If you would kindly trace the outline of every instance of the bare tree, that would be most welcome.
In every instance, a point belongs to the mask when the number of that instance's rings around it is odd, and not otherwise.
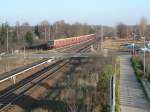
[[[129,38],[131,36],[131,32],[129,28],[130,27],[122,23],[120,23],[120,25],[119,23],[117,27],[118,35],[120,38]]]
[[[139,25],[139,31],[141,36],[145,36],[146,35],[147,27],[147,19],[144,17],[143,17],[140,22]]]
[[[25,34],[29,31],[32,31],[32,29],[29,23],[27,22],[26,22],[22,24],[21,27],[21,37],[24,41]]]
[[[16,36],[18,41],[20,37],[20,32],[19,34],[20,30],[20,25],[18,20],[16,23]]]
[[[60,21],[55,22],[55,23],[50,25],[50,23],[46,20],[44,21],[43,21],[39,24],[35,26],[30,26],[28,22],[25,22],[20,24],[19,21],[16,21],[16,24],[14,28],[14,26],[10,26],[9,30],[9,42],[14,44],[14,47],[18,49],[22,48],[25,43],[25,36],[27,32],[31,32],[33,35],[33,39],[36,40],[35,43],[36,44],[46,43],[48,39],[54,39],[65,38],[77,36],[89,34],[94,33],[94,30],[92,26],[85,24],[77,23],[79,22],[72,24],[66,23],[66,22],[62,20]],[[4,46],[5,42],[6,33],[5,24],[1,24],[0,29],[0,46]],[[1,49],[3,49],[2,47]]]
[[[48,21],[45,20],[41,22],[40,26],[40,30],[41,38],[45,39],[43,40],[46,41],[50,38],[48,38],[49,35],[50,25]]]

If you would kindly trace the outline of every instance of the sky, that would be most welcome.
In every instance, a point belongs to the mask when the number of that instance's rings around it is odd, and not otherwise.
[[[26,21],[33,25],[37,24],[44,20],[46,20],[52,23],[59,20],[65,20],[65,22],[72,23],[77,22],[86,23],[92,25],[106,25],[113,26],[119,23],[120,22],[122,22],[126,24],[137,24],[140,20],[142,17],[146,17],[149,22],[150,20],[150,0],[0,0],[0,23],[8,21],[7,22],[12,25],[13,25],[18,21],[21,23],[26,22]]]

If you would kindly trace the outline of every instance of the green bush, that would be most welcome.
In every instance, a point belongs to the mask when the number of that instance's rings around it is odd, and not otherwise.
[[[144,68],[142,66],[142,61],[137,57],[138,58],[133,58],[131,59],[132,63],[134,66],[135,67],[140,69]]]
[[[142,72],[144,71],[136,67],[135,70],[135,72],[137,76],[139,79],[142,78],[142,77],[144,73]]]
[[[32,45],[34,41],[33,39],[33,35],[32,32],[28,31],[25,36],[26,42],[28,45]]]
[[[150,73],[147,73],[147,78],[150,83]]]
[[[142,62],[139,57],[132,57],[131,60],[133,66],[138,79],[140,80],[143,76],[144,72],[143,74],[143,69]]]

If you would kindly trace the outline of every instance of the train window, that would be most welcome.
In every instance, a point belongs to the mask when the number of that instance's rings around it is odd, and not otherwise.
[[[54,45],[54,40],[49,40],[48,43],[48,45]]]

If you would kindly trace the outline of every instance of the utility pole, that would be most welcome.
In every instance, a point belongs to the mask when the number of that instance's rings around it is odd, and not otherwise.
[[[19,39],[19,23],[17,21],[16,26],[17,38],[18,41]]]
[[[145,76],[145,71],[146,73],[145,66],[145,49],[144,52],[144,78]],[[145,41],[145,36],[144,39],[144,47],[146,50]]]
[[[7,44],[6,42],[7,46],[7,54],[8,52],[9,43],[8,40],[8,26],[7,29]]]
[[[103,45],[102,47],[103,39],[103,24],[101,27],[101,52],[103,49]]]
[[[24,44],[24,59],[26,57],[25,46]]]
[[[58,27],[56,22],[55,33],[55,38],[54,39],[58,38],[57,37],[57,32],[58,28],[56,27]]]
[[[135,34],[133,34],[133,57],[135,54]]]
[[[45,28],[45,42],[46,40],[46,32],[47,34],[46,29],[46,25]]]
[[[26,42],[25,37],[23,37],[24,43],[24,50],[23,55],[24,53],[24,60],[26,57]]]
[[[135,53],[135,43],[132,44],[133,49],[132,53],[134,54],[132,54],[134,57]]]
[[[51,26],[49,24],[48,36],[49,34],[49,41],[50,39],[50,34],[51,36],[50,30],[51,32]]]

